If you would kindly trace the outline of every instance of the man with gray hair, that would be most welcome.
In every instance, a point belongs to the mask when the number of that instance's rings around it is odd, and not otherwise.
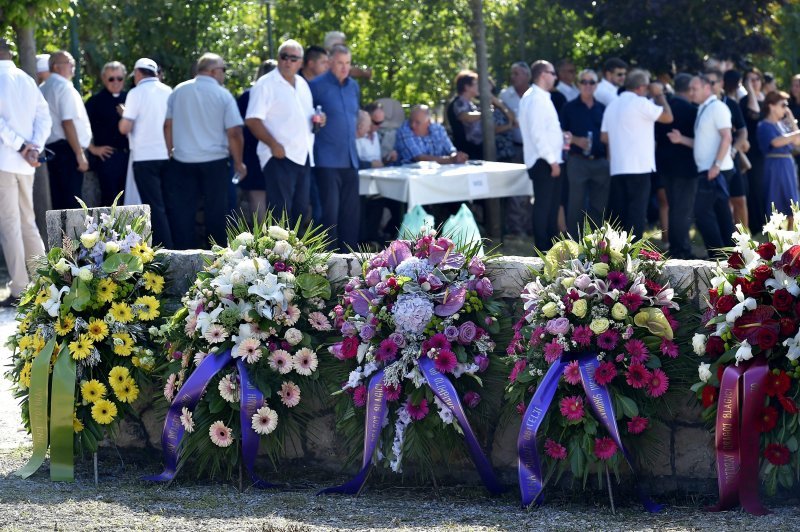
[[[632,230],[637,238],[642,238],[645,230],[647,208],[650,196],[652,174],[656,169],[654,123],[673,123],[672,111],[664,95],[663,85],[657,82],[650,83],[650,74],[643,70],[635,69],[628,74],[625,83],[626,91],[609,104],[603,117],[601,132],[602,141],[607,144],[612,180],[612,213],[619,217],[625,229]]]
[[[222,56],[205,52],[197,62],[197,76],[178,85],[168,98],[164,132],[167,148],[172,157],[164,184],[164,198],[174,246],[178,249],[189,249],[195,247],[195,219],[199,192],[203,200],[206,234],[219,244],[226,242],[226,214],[228,210],[228,186],[231,174],[229,157],[233,159],[233,169],[243,179],[248,173],[243,161],[243,123],[234,98],[223,85],[227,68]]]
[[[45,249],[36,225],[33,204],[33,191],[34,169],[40,165],[38,157],[50,132],[51,120],[49,109],[47,104],[33,79],[13,64],[10,44],[0,38],[0,242],[11,279],[10,296],[0,301],[0,307],[14,306],[29,280],[25,261],[36,255],[44,255]]]
[[[285,211],[292,225],[296,223],[304,212],[309,202],[310,168],[314,162],[313,156],[314,140],[312,118],[314,114],[313,99],[306,80],[297,74],[303,63],[303,47],[296,41],[291,39],[282,43],[278,50],[278,67],[259,79],[251,90],[246,116],[246,125],[259,142],[257,150],[266,184],[267,209],[275,211],[277,215]]]
[[[118,123],[126,100],[127,92],[123,90],[126,73],[125,65],[117,61],[105,63],[101,72],[101,78],[104,88],[88,99],[85,105],[91,126],[93,137],[93,141],[89,148],[89,161],[91,169],[96,173],[100,185],[102,206],[110,206],[118,194],[124,189],[129,157],[129,146],[127,137],[119,132]]]
[[[441,164],[465,163],[469,157],[463,152],[457,151],[442,125],[431,121],[430,110],[427,105],[415,105],[411,110],[408,118],[397,131],[396,142],[396,148],[401,163],[405,164],[422,161],[432,161]]]

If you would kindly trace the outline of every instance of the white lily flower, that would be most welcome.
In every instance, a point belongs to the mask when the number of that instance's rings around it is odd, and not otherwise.
[[[743,340],[735,355],[736,363],[736,367],[741,362],[751,359],[753,356],[752,351],[752,347],[747,340]]]
[[[204,311],[199,313],[197,317],[197,322],[195,327],[195,331],[200,330],[203,335],[207,332],[206,331],[211,324],[215,323],[218,317],[224,309],[221,305],[209,313]]]
[[[69,287],[65,286],[58,290],[53,283],[48,288],[50,294],[48,300],[41,304],[43,307],[52,318],[58,316],[59,308],[61,304],[61,296],[65,293],[69,291]]]
[[[756,300],[750,297],[745,298],[740,286],[737,285],[736,290],[734,293],[736,297],[740,302],[733,307],[726,315],[726,320],[728,323],[732,323],[738,318],[742,316],[745,310],[754,310],[757,306]]]
[[[797,360],[800,356],[800,332],[798,332],[796,336],[792,338],[788,338],[781,344],[784,346],[789,348],[786,356],[791,360]]]
[[[774,278],[771,278],[765,281],[765,287],[774,289],[773,291],[785,288],[789,292],[796,297],[800,296],[800,287],[795,278],[787,274],[780,269],[774,269],[773,272]]]

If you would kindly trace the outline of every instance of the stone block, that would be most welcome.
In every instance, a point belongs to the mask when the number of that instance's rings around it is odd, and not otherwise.
[[[159,250],[158,255],[166,257],[168,265],[166,276],[167,285],[165,294],[169,297],[180,299],[194,281],[197,275],[205,266],[208,260],[213,260],[214,255],[211,251],[195,249],[196,250]]]
[[[315,460],[325,461],[333,459],[339,454],[341,454],[341,450],[336,448],[335,419],[333,414],[330,413],[314,417],[308,424],[306,431],[306,446],[310,456]]]
[[[671,461],[673,452],[672,445],[672,430],[670,426],[661,423],[657,423],[650,429],[652,440],[656,441],[660,452],[655,456],[653,460],[643,463],[642,468],[642,473],[647,476],[656,476],[661,477],[673,475],[673,469]]]
[[[491,461],[496,468],[511,468],[517,466],[517,440],[519,433],[521,421],[521,416],[513,415],[503,419],[505,422],[500,424],[495,432],[492,449]]]
[[[47,212],[46,216],[47,234],[47,244],[49,248],[61,246],[65,235],[74,239],[85,231],[86,212],[82,209],[68,209],[58,211],[52,210]],[[137,205],[135,206],[116,206],[116,213],[133,217],[144,216],[146,220],[144,233],[149,234],[151,230],[150,219],[150,205]],[[97,220],[102,213],[111,214],[111,207],[89,208],[89,214]]]
[[[715,466],[715,451],[713,445],[713,436],[706,428],[696,427],[676,427],[674,435],[674,450],[675,472],[678,476],[684,477],[705,479],[714,477],[716,473]]]
[[[495,292],[500,294],[504,297],[517,298],[526,284],[532,279],[531,269],[541,269],[543,262],[539,259],[528,257],[502,257],[496,260],[490,261],[487,265],[487,273],[492,280]]]
[[[156,449],[161,449],[161,437],[164,425],[164,417],[163,413],[158,413],[155,408],[150,407],[138,412],[144,428],[149,445]]]

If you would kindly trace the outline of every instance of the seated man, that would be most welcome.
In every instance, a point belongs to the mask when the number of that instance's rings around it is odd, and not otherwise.
[[[465,163],[468,158],[465,153],[456,150],[443,127],[439,124],[431,122],[430,109],[425,105],[418,105],[411,108],[409,118],[397,131],[396,147],[401,163],[406,164],[421,161],[434,161],[441,164]]]

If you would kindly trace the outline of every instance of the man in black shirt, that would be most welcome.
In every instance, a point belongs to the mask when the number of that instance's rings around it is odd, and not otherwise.
[[[90,167],[97,175],[101,190],[101,205],[109,207],[119,192],[124,189],[127,173],[129,153],[128,138],[119,132],[118,126],[121,115],[120,104],[124,104],[127,93],[123,89],[126,69],[121,63],[114,61],[103,66],[101,76],[104,88],[88,99],[85,105],[92,131],[93,139],[89,148],[90,156]]]
[[[669,209],[668,234],[671,258],[688,259],[693,258],[689,233],[694,217],[694,208],[698,182],[697,171],[692,149],[682,144],[673,144],[666,135],[669,131],[676,129],[686,137],[694,138],[694,126],[697,114],[697,106],[689,101],[689,85],[693,76],[685,73],[679,73],[674,80],[675,95],[669,100],[674,119],[672,124],[655,123],[656,151],[656,167],[667,194]]]
[[[572,134],[571,143],[567,164],[567,173],[569,184],[569,193],[566,216],[568,232],[574,234],[582,228],[585,214],[596,224],[601,224],[606,210],[611,182],[606,147],[600,140],[600,132],[605,106],[594,98],[598,77],[594,70],[582,70],[578,76],[579,96],[565,104],[560,111],[560,121],[562,129]]]

